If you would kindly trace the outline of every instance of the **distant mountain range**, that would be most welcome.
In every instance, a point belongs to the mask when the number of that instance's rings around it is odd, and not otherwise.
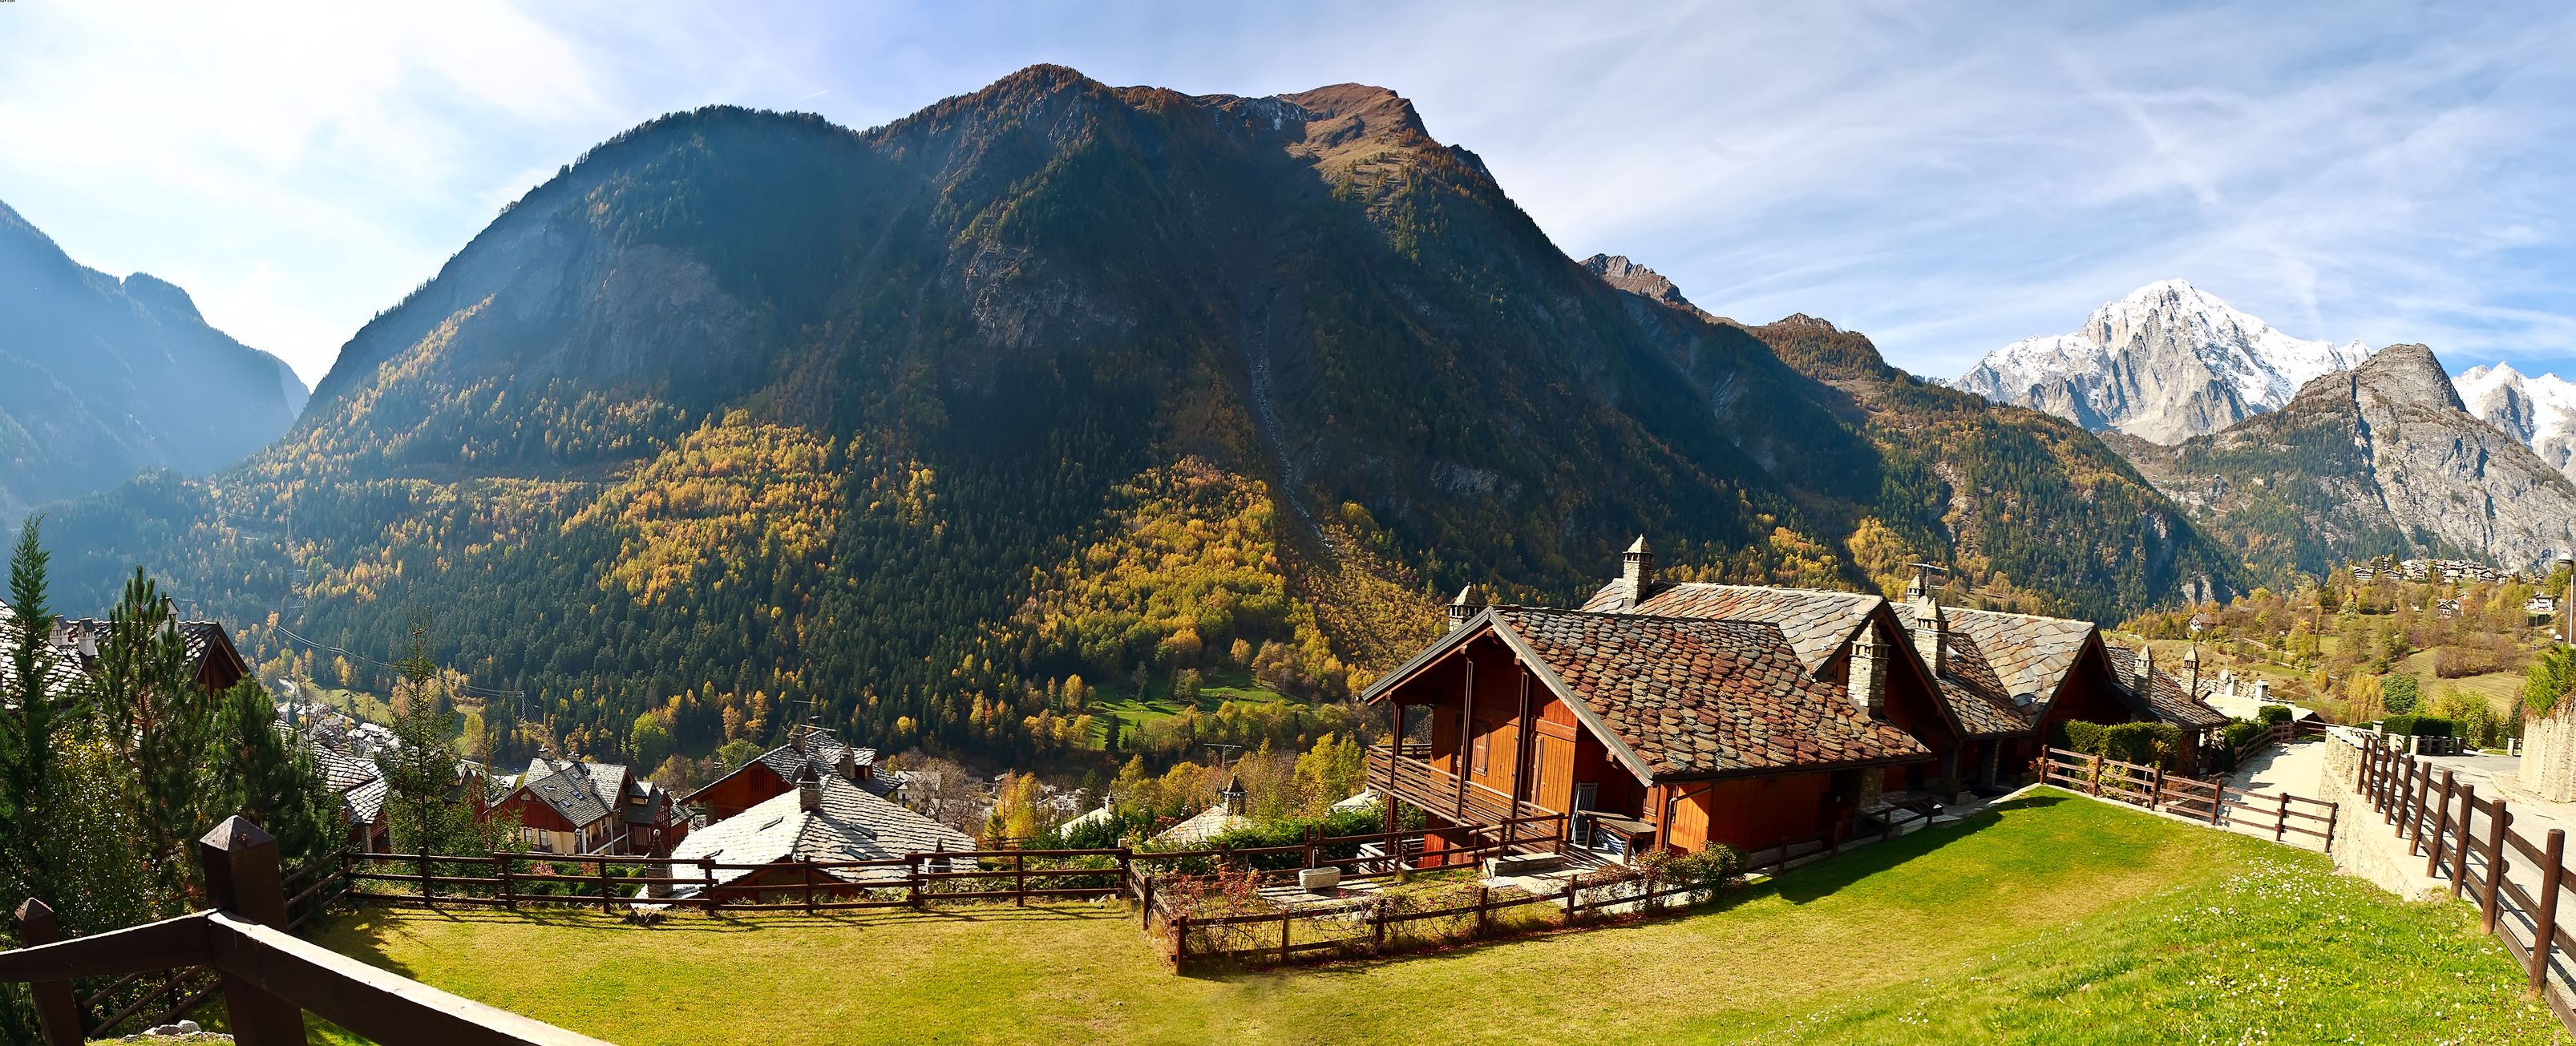
[[[390,650],[418,610],[436,610],[435,650],[489,684],[526,688],[571,751],[613,750],[640,714],[666,714],[684,751],[783,729],[790,700],[885,744],[1026,754],[1060,743],[1056,680],[1122,688],[1187,666],[1253,670],[1275,687],[1332,694],[1407,655],[1438,626],[1437,596],[1474,581],[1511,600],[1566,602],[1592,590],[1641,531],[1688,577],[1843,587],[1896,584],[1912,559],[1943,561],[1997,605],[2113,618],[2181,594],[2225,595],[2242,571],[2129,465],[2075,425],[1921,381],[1887,365],[1867,339],[1806,316],[1750,327],[1705,315],[1642,266],[1571,260],[1517,207],[1473,152],[1437,141],[1400,95],[1356,84],[1257,99],[1109,85],[1039,66],[874,130],[723,107],[666,117],[617,135],[508,208],[418,291],[356,333],[287,437],[211,484],[142,482],[85,503],[63,522],[92,544],[58,564],[67,587],[101,595],[118,570],[142,561],[232,620],[282,619],[313,643]],[[333,658],[296,653],[295,668],[330,678]]]
[[[233,463],[284,433],[306,403],[307,387],[281,360],[242,344],[207,325],[184,290],[142,273],[119,279],[79,265],[13,210],[0,203],[0,525],[8,525],[40,503],[106,490],[146,470],[168,469],[199,476]]]
[[[2566,473],[2576,455],[2576,385],[2549,373],[2528,378],[2502,363],[2470,369],[2453,379],[2468,410],[2529,445],[2544,461]]]
[[[2357,365],[2370,354],[2360,342],[2337,344],[2293,338],[2177,278],[2151,284],[2098,308],[2075,333],[2027,338],[1989,354],[1952,385],[1997,402],[2025,406],[2072,420],[2092,431],[2116,431],[2157,443],[2172,444],[2283,406],[2308,380]]]

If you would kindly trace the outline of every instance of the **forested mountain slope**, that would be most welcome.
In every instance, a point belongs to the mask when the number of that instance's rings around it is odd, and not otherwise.
[[[506,211],[418,292],[359,331],[288,438],[209,486],[158,478],[88,504],[64,521],[89,585],[138,560],[235,619],[267,617],[323,644],[385,651],[417,613],[434,612],[436,652],[487,686],[528,689],[566,747],[600,752],[625,744],[639,714],[659,717],[684,749],[774,733],[806,707],[879,743],[1027,755],[1078,742],[1082,687],[1232,663],[1288,691],[1338,695],[1433,634],[1436,592],[1486,582],[1507,598],[1567,599],[1596,585],[1636,533],[1707,577],[1856,586],[1913,557],[1947,557],[1964,481],[1985,497],[1976,439],[1931,451],[1739,328],[1614,291],[1556,249],[1469,152],[1433,140],[1405,100],[1354,84],[1258,100],[1109,86],[1040,66],[884,127],[857,132],[811,117],[715,108],[659,119],[602,145]],[[2123,543],[2141,503],[2054,463],[1997,456],[1992,474],[2101,541],[2106,562],[2065,572],[2010,534],[2051,521],[1980,519],[1981,558],[2068,609],[2112,617],[2211,572],[2182,537]],[[342,671],[327,654],[296,666],[326,679]]]
[[[10,525],[39,503],[106,490],[146,470],[167,468],[200,475],[233,463],[285,432],[305,402],[306,387],[282,361],[238,342],[207,325],[184,290],[142,273],[119,279],[80,265],[12,209],[0,203],[0,525]]]

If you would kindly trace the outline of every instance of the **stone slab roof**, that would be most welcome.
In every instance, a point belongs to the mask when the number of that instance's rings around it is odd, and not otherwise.
[[[1502,607],[1491,612],[1498,626],[1507,629],[1658,779],[1929,758],[1926,746],[1895,725],[1870,717],[1853,705],[1843,687],[1816,681],[1779,625],[1763,622]]]
[[[2030,694],[2035,702],[2044,703],[2051,699],[2096,630],[2092,623],[2079,620],[1947,607],[1943,608],[1952,636],[1965,636],[1973,642],[2010,699]]]
[[[728,864],[760,865],[784,861],[860,861],[898,859],[912,853],[959,852],[977,849],[972,837],[877,796],[859,785],[834,776],[820,777],[822,795],[816,811],[802,810],[800,792],[793,789],[690,834],[671,854],[675,865],[705,859]],[[826,869],[826,873],[846,882],[900,884],[906,879],[903,867]],[[716,870],[713,877],[720,886],[754,873],[753,869]],[[694,891],[684,886],[678,891],[683,897]],[[675,867],[675,873],[685,876],[688,869]]]
[[[627,773],[626,766],[549,758],[541,755],[533,759],[516,784],[554,809],[574,825],[587,825],[608,816],[619,808]]]
[[[2229,720],[2227,716],[2189,694],[2185,686],[2162,670],[2150,670],[2150,684],[2142,692],[2138,685],[2139,661],[2135,651],[2119,646],[2106,646],[2110,665],[2119,683],[2134,696],[2143,698],[2158,720],[2188,727],[2224,726]]]
[[[1948,653],[1941,671],[1936,677],[1944,701],[1959,720],[1968,738],[2004,736],[2026,732],[2034,726],[2033,712],[2039,707],[2035,701],[2025,705],[2015,702],[1973,637],[1954,630],[1950,635]]]
[[[1584,611],[1633,613],[1654,616],[1718,619],[1768,623],[1778,628],[1810,674],[1821,671],[1885,599],[1874,594],[1702,583],[1657,584],[1649,588],[1647,598],[1633,608],[1624,606],[1615,582],[1597,591],[1582,607]]]

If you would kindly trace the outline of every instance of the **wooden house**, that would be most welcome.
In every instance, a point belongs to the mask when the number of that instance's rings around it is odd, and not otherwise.
[[[749,887],[823,884],[816,892],[826,896],[847,896],[869,889],[902,888],[907,878],[904,867],[827,868],[809,872],[804,863],[896,860],[915,853],[975,851],[976,840],[878,795],[850,772],[824,772],[818,764],[808,763],[788,790],[694,832],[669,854],[672,877],[685,878],[697,872],[692,863],[706,861],[717,897],[726,902],[785,903],[802,894],[765,893]],[[926,871],[964,871],[973,867],[973,858],[925,861]],[[709,887],[680,884],[667,896],[696,898]]]
[[[768,751],[710,783],[680,798],[680,803],[698,812],[710,823],[728,819],[756,805],[794,790],[794,783],[810,766],[820,774],[838,775],[886,798],[900,787],[893,776],[879,774],[875,749],[850,745],[828,729],[799,724],[791,727],[788,741]]]
[[[535,853],[576,855],[581,854],[664,855],[685,838],[689,829],[678,802],[670,793],[649,781],[635,777],[626,766],[540,756],[532,760],[525,773],[492,789],[500,796],[481,814],[486,818],[516,813],[523,839]]]

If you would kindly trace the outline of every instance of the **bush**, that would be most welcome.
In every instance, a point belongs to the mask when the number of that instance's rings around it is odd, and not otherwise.
[[[2397,736],[2412,734],[2417,717],[2412,715],[2393,715],[2384,718],[2381,722],[2381,728],[2384,733]]]
[[[2435,737],[2454,737],[2455,725],[2451,720],[2429,716],[2414,717],[2411,732],[2414,736]]]
[[[2384,677],[2381,681],[2384,706],[2390,714],[2403,714],[2415,711],[2419,704],[2420,693],[2417,681],[2410,675],[2395,674]]]
[[[2264,705],[2257,710],[2260,723],[2267,726],[2290,722],[2294,717],[2293,710],[2287,705]]]
[[[2222,729],[2222,734],[2226,747],[2232,749],[2241,748],[2268,729],[2264,723],[2242,719],[2235,719]]]
[[[2104,732],[2101,754],[2108,758],[2139,764],[2158,764],[2179,747],[2181,736],[2179,728],[2171,724],[2147,722],[2132,722],[2110,726]]]
[[[2101,754],[2104,734],[2108,728],[2103,725],[2079,720],[2067,720],[2059,724],[2059,744],[2064,748],[2088,754]]]

